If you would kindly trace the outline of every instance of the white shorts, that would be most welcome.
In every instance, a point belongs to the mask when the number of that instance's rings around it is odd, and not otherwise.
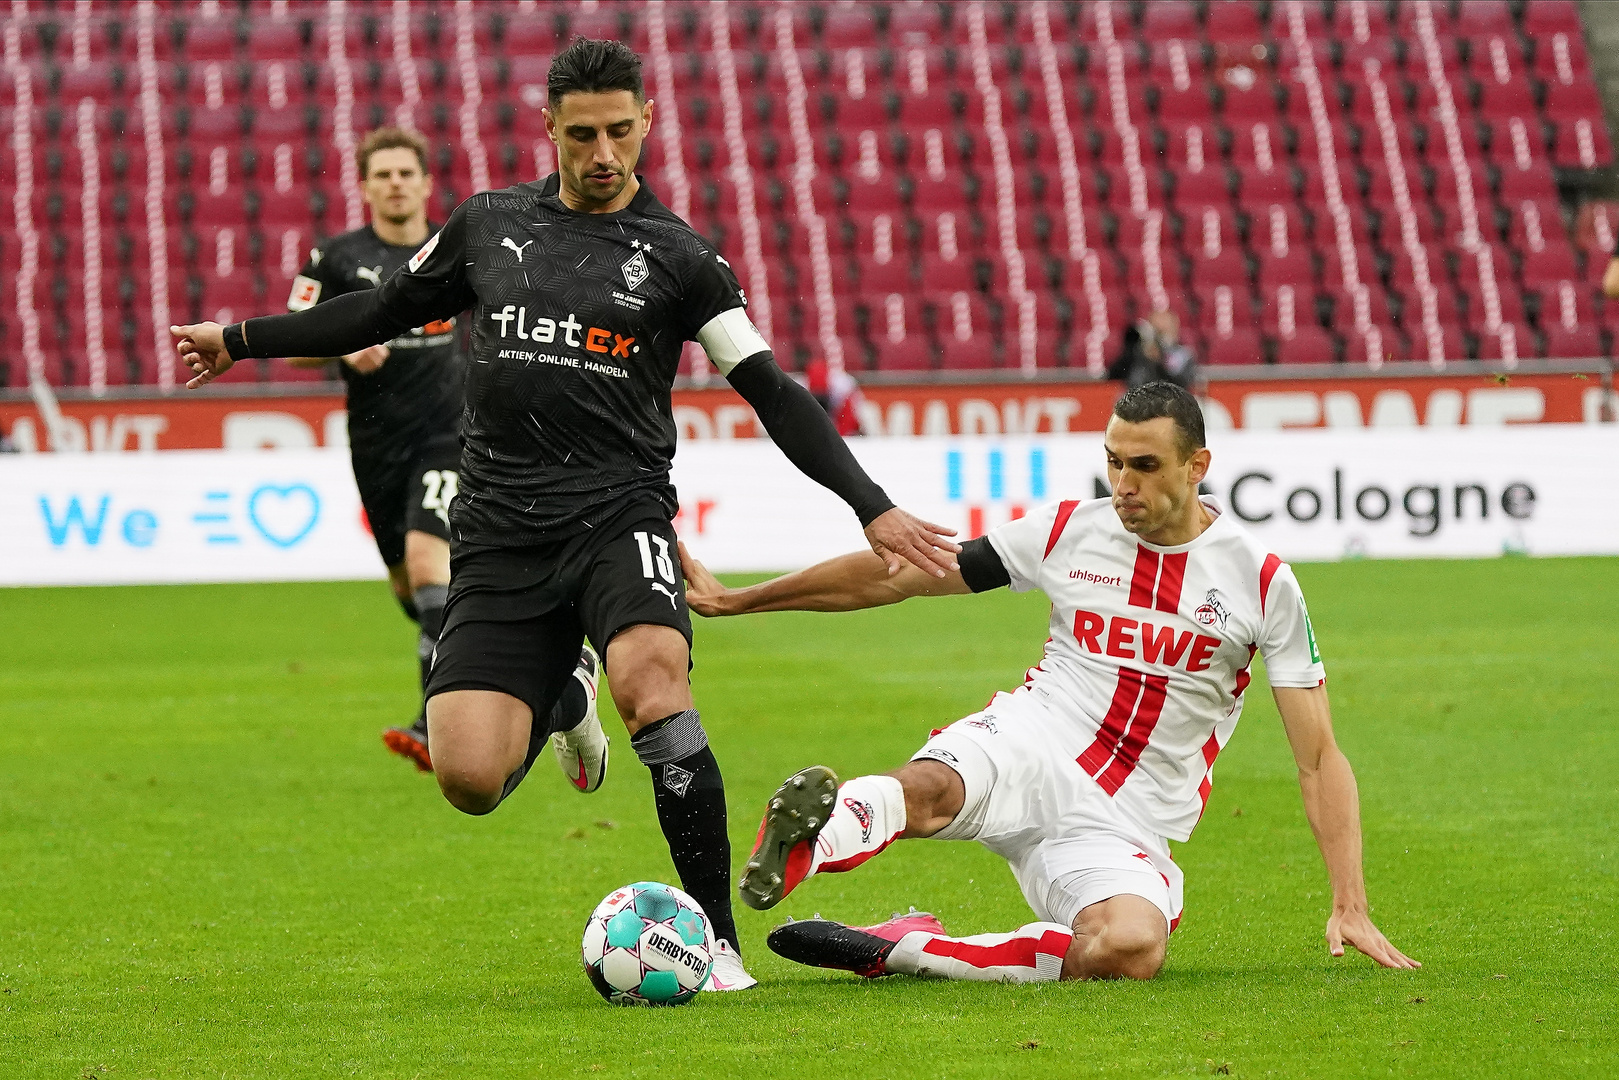
[[[967,789],[963,811],[935,839],[975,839],[1007,860],[1028,903],[1039,919],[1071,926],[1081,909],[1120,894],[1140,895],[1160,908],[1171,932],[1180,919],[1183,901],[1183,875],[1170,856],[1167,840],[1129,818],[1076,762],[1086,747],[1082,731],[1050,706],[1042,693],[1026,688],[996,695],[982,712],[961,719],[933,737],[911,760],[935,760],[959,773]]]

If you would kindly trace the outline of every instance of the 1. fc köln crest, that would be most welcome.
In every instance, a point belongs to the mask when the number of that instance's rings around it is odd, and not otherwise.
[[[649,271],[643,250],[636,250],[634,254],[626,261],[621,266],[624,278],[629,289],[634,291],[649,278]]]

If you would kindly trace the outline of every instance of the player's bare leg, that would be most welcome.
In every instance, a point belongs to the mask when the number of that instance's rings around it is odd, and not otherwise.
[[[437,779],[443,796],[456,808],[471,815],[484,815],[495,809],[506,795],[508,781],[522,769],[530,746],[533,712],[525,702],[511,695],[489,690],[450,690],[429,698],[426,711]]]
[[[743,969],[730,900],[730,846],[727,830],[723,779],[693,704],[689,682],[689,645],[683,633],[666,625],[638,624],[616,633],[608,644],[604,658],[610,692],[631,736],[631,747],[651,772],[658,817],[683,888],[697,900],[709,917],[720,945],[711,984],[714,989],[744,989],[756,983]]]
[[[441,538],[419,530],[409,530],[405,536],[404,562],[389,568],[390,582],[396,596],[420,625],[417,652],[422,686],[425,691],[433,650],[442,628],[450,577],[450,545]],[[382,737],[388,749],[412,761],[420,771],[432,771],[424,701],[424,709],[411,725],[387,728]]]
[[[1072,940],[1062,966],[1062,979],[1112,979],[1116,978],[1149,979],[1156,975],[1164,962],[1168,937],[1168,926],[1160,907],[1144,897],[1131,894],[1121,894],[1083,908],[1074,919]]]

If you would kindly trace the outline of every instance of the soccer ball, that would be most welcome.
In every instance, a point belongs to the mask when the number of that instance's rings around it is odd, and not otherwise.
[[[708,981],[715,944],[711,923],[697,902],[681,890],[656,882],[637,882],[614,891],[599,904],[586,924],[582,945],[583,967],[593,986],[609,1003],[627,1005],[679,1005],[688,1002]]]

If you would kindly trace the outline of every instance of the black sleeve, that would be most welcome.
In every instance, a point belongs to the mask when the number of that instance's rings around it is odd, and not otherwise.
[[[958,558],[962,578],[972,591],[976,593],[1009,586],[1010,582],[1009,574],[999,555],[984,535],[964,543]]]
[[[727,377],[731,385],[752,406],[774,442],[801,472],[838,495],[855,511],[863,528],[895,505],[881,488],[863,471],[827,414],[808,391],[782,372],[770,353],[759,353],[738,364]]]
[[[698,331],[719,314],[740,307],[747,308],[746,296],[728,262],[716,252],[705,252],[693,262],[682,291],[682,312],[685,322],[681,332],[684,340],[694,340]]]
[[[341,295],[304,311],[253,319],[224,328],[225,345],[233,359],[297,356],[329,356],[345,354],[389,340],[414,327],[458,315],[472,305],[475,295],[465,276],[468,203],[462,203],[439,232],[433,235],[408,263],[377,288]]]

